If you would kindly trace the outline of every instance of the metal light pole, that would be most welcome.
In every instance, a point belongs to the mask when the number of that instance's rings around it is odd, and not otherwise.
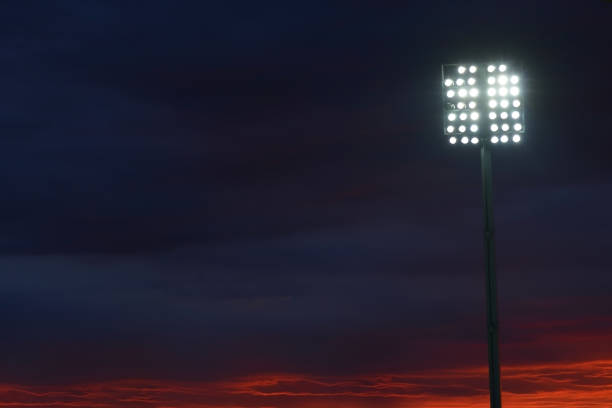
[[[494,221],[493,217],[491,147],[499,143],[506,145],[511,140],[507,133],[512,131],[512,144],[518,144],[524,131],[524,113],[518,85],[519,79],[518,75],[509,76],[507,64],[487,65],[478,64],[466,65],[452,64],[442,66],[442,85],[444,92],[445,133],[453,145],[460,141],[463,145],[480,145],[483,201],[484,207],[484,233],[486,298],[490,404],[490,408],[501,408],[500,364],[499,359],[497,285],[495,270]]]
[[[487,143],[481,143],[481,152],[482,188],[483,195],[484,213],[484,237],[486,284],[487,322],[488,350],[489,376],[490,404],[490,408],[501,408],[500,364],[499,359],[498,332],[498,326],[497,283],[495,271],[494,221],[493,216],[492,189],[492,177],[491,150]]]

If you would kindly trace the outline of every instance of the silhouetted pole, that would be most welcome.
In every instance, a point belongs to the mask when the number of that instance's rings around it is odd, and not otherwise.
[[[499,324],[498,320],[497,289],[497,284],[495,270],[494,224],[492,200],[492,177],[491,154],[488,140],[483,140],[481,147],[481,159],[482,181],[484,208],[484,235],[486,283],[487,323],[488,348],[490,408],[501,408],[500,365],[499,359],[498,330]]]

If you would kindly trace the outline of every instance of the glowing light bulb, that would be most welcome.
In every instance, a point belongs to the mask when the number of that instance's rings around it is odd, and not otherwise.
[[[492,136],[491,138],[491,142],[494,144],[498,143],[499,139],[497,136]]]
[[[512,137],[513,142],[517,143],[520,142],[521,139],[520,135],[516,134]]]
[[[449,140],[449,142],[452,144],[456,144],[457,142],[457,138],[453,136],[454,137],[450,137]]]

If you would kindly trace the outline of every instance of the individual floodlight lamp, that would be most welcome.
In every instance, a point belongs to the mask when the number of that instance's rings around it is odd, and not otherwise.
[[[490,404],[491,408],[501,408],[500,368],[498,346],[497,287],[495,271],[494,231],[493,222],[491,162],[491,146],[519,145],[525,132],[523,96],[521,75],[512,64],[494,62],[487,64],[468,63],[462,64],[450,64],[442,66],[442,79],[444,115],[443,128],[450,145],[480,146],[484,208],[484,229],[486,286],[487,322]],[[469,90],[464,87],[467,82]]]

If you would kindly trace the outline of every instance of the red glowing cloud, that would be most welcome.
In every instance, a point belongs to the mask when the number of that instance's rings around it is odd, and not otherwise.
[[[226,381],[189,383],[142,380],[125,380],[88,384],[57,386],[25,386],[6,384],[0,386],[0,407],[49,407],[134,408],[138,407],[181,408],[296,407],[300,408],[355,407],[406,407],[423,408],[488,407],[487,367],[473,368],[364,376],[346,378],[285,374],[258,375]],[[612,406],[612,360],[587,361],[587,362],[505,366],[502,373],[503,403],[506,408],[575,408]]]

